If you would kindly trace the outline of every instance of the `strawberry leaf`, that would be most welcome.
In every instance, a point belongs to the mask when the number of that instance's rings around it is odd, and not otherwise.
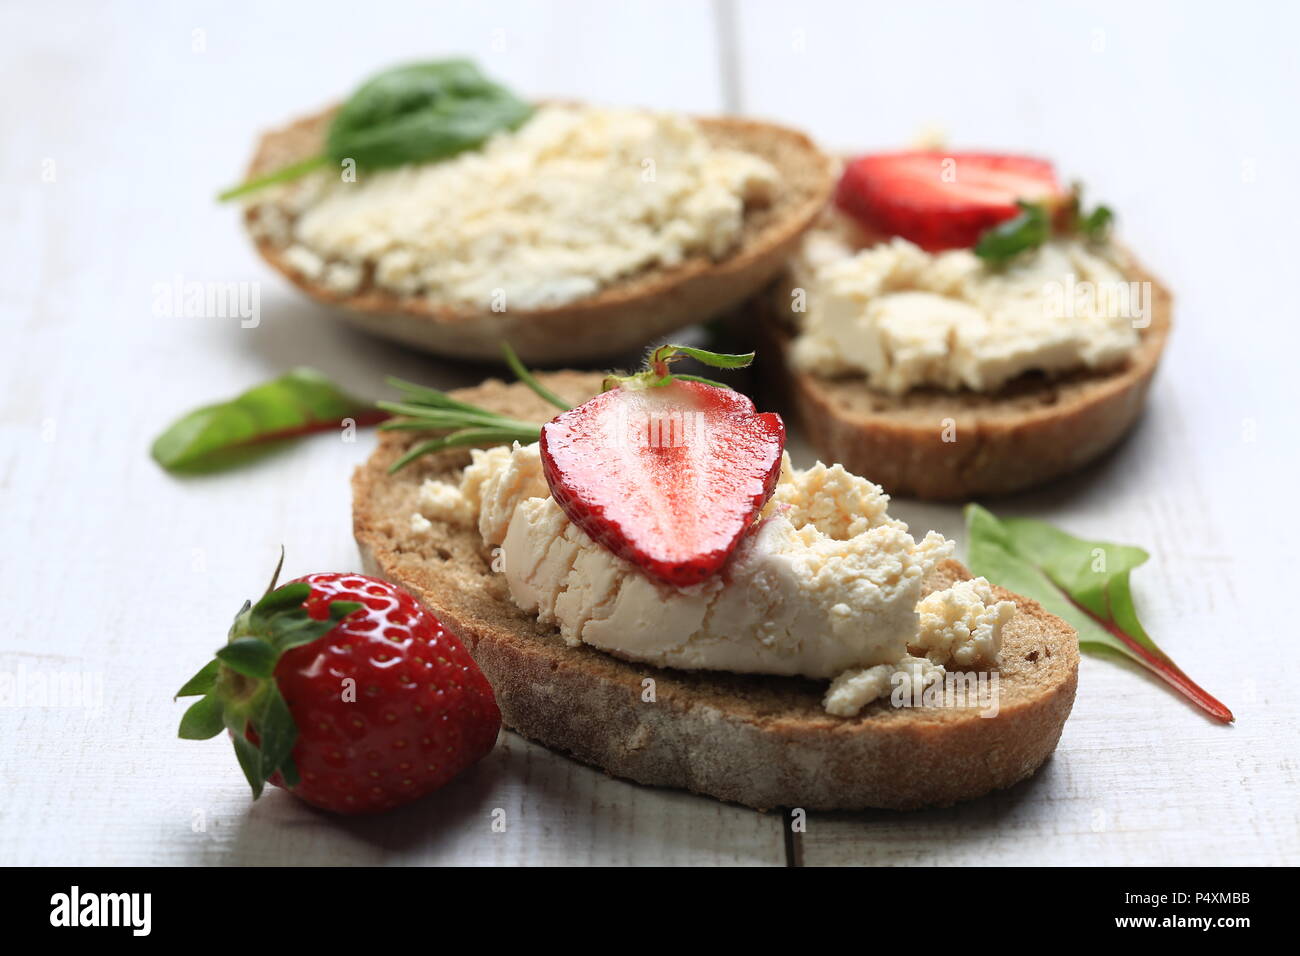
[[[231,669],[245,676],[255,678],[268,678],[272,676],[278,656],[276,650],[266,641],[260,638],[251,636],[244,636],[235,639],[216,652],[216,658]]]
[[[233,399],[194,410],[170,425],[155,441],[150,452],[159,465],[173,472],[194,473],[214,471],[250,460],[280,441],[312,433],[338,429],[349,419],[359,426],[376,424],[388,414],[342,391],[318,372],[307,368],[298,368],[280,377],[249,390]]]
[[[239,764],[252,790],[254,799],[259,798],[264,788],[266,777],[262,772],[260,750],[244,737],[241,732],[232,730],[232,740]]]
[[[222,731],[224,725],[221,701],[212,694],[208,694],[190,706],[182,717],[178,734],[179,738],[196,740],[209,739]]]
[[[1014,518],[1000,519],[974,503],[966,508],[969,566],[973,572],[1003,587],[1037,600],[1045,609],[1075,626],[1082,651],[1119,652],[1158,676],[1215,718],[1227,722],[1234,720],[1230,710],[1188,678],[1146,633],[1139,621],[1130,588],[1130,573],[1149,559],[1148,552],[1133,546],[1080,539],[1040,521]]]
[[[719,353],[684,345],[668,344],[655,349],[650,358],[650,365],[654,366],[661,362],[671,361],[678,356],[686,356],[711,367],[726,369],[735,369],[748,367],[756,357],[754,352],[741,354]]]
[[[274,682],[267,682],[260,691],[249,718],[259,738],[258,749],[259,754],[258,771],[264,781],[269,779],[290,756],[298,735],[296,724],[283,697]]]
[[[305,582],[292,582],[283,586],[269,590],[251,609],[249,617],[265,622],[280,612],[301,609],[310,594],[310,586]]]
[[[252,607],[241,627],[241,636],[234,639],[222,650],[228,652],[239,644],[241,650],[235,652],[241,662],[250,660],[242,651],[246,635],[265,644],[273,662],[286,650],[311,642],[325,635],[344,617],[363,607],[359,602],[330,601],[326,618],[318,620],[309,615],[304,605],[310,593],[310,586],[304,582],[292,582],[269,592]],[[269,671],[264,674],[249,674],[249,676],[271,676]],[[224,661],[234,669],[239,669],[224,657]],[[250,649],[249,655],[262,652]]]
[[[211,661],[183,686],[177,696],[204,695],[187,709],[179,726],[179,736],[186,739],[207,739],[219,733],[223,727],[229,731],[241,767],[257,799],[269,779],[279,770],[286,786],[293,788],[299,780],[292,754],[298,735],[297,726],[275,680],[275,670],[283,652],[326,636],[346,616],[364,607],[359,601],[329,601],[324,619],[314,619],[305,605],[312,592],[309,583],[298,581],[275,588],[279,565],[269,591],[255,604],[246,602],[234,621],[228,640]]]
[[[282,612],[271,622],[270,637],[277,655],[289,649],[309,643],[323,636],[333,629],[341,619],[363,607],[359,602],[333,601],[329,605],[327,618],[320,620],[310,618],[305,609]]]
[[[176,694],[174,698],[205,695],[211,692],[216,682],[220,662],[214,659],[207,664],[188,681]]]

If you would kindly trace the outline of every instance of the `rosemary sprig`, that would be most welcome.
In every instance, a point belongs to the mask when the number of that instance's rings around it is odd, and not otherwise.
[[[540,383],[535,377],[523,364],[508,342],[503,341],[500,348],[507,363],[518,379],[544,400],[564,411],[570,410],[571,406]]]
[[[440,436],[413,446],[390,467],[389,473],[394,473],[418,457],[450,448],[472,445],[491,445],[515,441],[528,442],[536,441],[540,435],[540,424],[522,421],[454,399],[439,390],[391,377],[387,382],[401,393],[402,401],[377,403],[381,409],[399,417],[383,424],[383,430],[425,431],[446,432]]]
[[[516,419],[457,400],[437,389],[391,377],[386,380],[401,393],[401,400],[377,402],[380,409],[397,417],[380,425],[382,430],[438,432],[442,434],[413,446],[390,466],[389,473],[394,473],[419,457],[455,447],[483,447],[515,441],[532,442],[540,439],[541,425]],[[725,388],[724,384],[696,376],[670,372],[671,364],[681,357],[691,357],[704,364],[725,369],[743,368],[752,362],[754,354],[736,355],[716,353],[685,346],[668,344],[652,350],[647,357],[645,370],[629,375],[612,375],[605,378],[604,389],[660,387],[679,378]],[[523,364],[508,343],[502,342],[502,354],[518,379],[541,398],[564,411],[569,411],[572,407],[538,380]]]

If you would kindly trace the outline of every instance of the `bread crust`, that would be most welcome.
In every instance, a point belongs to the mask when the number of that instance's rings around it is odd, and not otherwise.
[[[499,362],[501,341],[506,339],[525,362],[544,365],[605,359],[628,353],[669,332],[728,311],[768,284],[779,272],[828,199],[833,183],[833,162],[802,133],[770,123],[731,117],[697,118],[712,144],[749,151],[774,164],[781,178],[778,194],[769,206],[747,210],[738,248],[719,262],[698,254],[671,268],[657,267],[618,281],[587,298],[555,308],[493,312],[487,303],[480,309],[460,309],[394,294],[372,286],[353,294],[340,294],[299,274],[288,264],[284,250],[253,231],[258,209],[251,205],[244,215],[258,252],[272,267],[312,299],[331,308],[334,315],[366,331],[439,355]],[[320,153],[333,108],[264,134],[247,171],[250,178]]]
[[[420,484],[432,476],[454,481],[470,456],[461,450],[426,457],[390,477],[387,468],[414,438],[408,433],[389,432],[353,478],[354,532],[367,570],[414,591],[466,644],[494,687],[506,727],[617,776],[647,784],[682,788],[756,808],[791,807],[821,810],[942,806],[1010,786],[1030,776],[1054,750],[1076,694],[1078,656],[1075,631],[1032,600],[994,588],[1000,598],[1015,601],[1018,613],[1004,631],[999,715],[988,719],[956,708],[901,709],[877,700],[855,718],[832,717],[821,706],[827,683],[796,678],[671,670],[620,660],[590,647],[568,648],[555,631],[515,607],[475,528],[435,522],[424,534],[410,530]],[[454,393],[455,397],[542,422],[554,411],[523,386],[492,380]],[[599,390],[600,375],[562,371],[542,377],[548,386],[571,401],[580,401]],[[970,576],[960,564],[949,561],[926,580],[927,592]],[[647,680],[653,681],[654,701],[646,700]]]
[[[1150,283],[1151,322],[1140,334],[1140,343],[1120,368],[1099,372],[1079,372],[1053,379],[1037,374],[1024,375],[992,394],[921,388],[896,397],[870,388],[864,378],[826,378],[792,369],[789,359],[793,333],[787,316],[779,314],[780,290],[790,288],[789,277],[779,280],[776,294],[753,301],[759,328],[758,360],[764,380],[797,417],[816,453],[880,484],[891,494],[934,500],[960,500],[1018,492],[1078,470],[1118,443],[1138,419],[1168,338],[1172,319],[1172,296],[1168,289],[1133,259],[1125,271],[1127,280]]]

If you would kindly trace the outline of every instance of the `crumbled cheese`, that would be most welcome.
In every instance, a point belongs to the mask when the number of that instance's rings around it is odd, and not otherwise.
[[[500,545],[505,538],[507,529],[520,503],[530,498],[549,497],[550,492],[542,470],[539,445],[535,442],[523,447],[517,441],[510,447],[498,446],[485,450],[472,450],[472,463],[464,471],[459,489],[471,514],[476,514],[480,533],[485,543],[493,546]]]
[[[981,578],[920,599],[924,575],[953,552],[953,544],[933,531],[917,542],[905,524],[887,515],[888,498],[877,486],[836,466],[795,470],[785,455],[777,488],[754,529],[741,540],[722,573],[690,588],[674,588],[655,581],[602,547],[570,521],[551,496],[542,471],[538,444],[476,450],[458,485],[427,481],[421,491],[418,517],[477,521],[484,542],[501,548],[502,567],[513,602],[546,624],[554,624],[570,646],[588,644],[617,656],[660,666],[836,679],[825,699],[828,712],[849,716],[889,688],[900,668],[917,675],[943,675],[943,663],[995,662],[1002,628],[1014,608],[1008,601],[993,605],[989,584]]]
[[[432,479],[425,479],[420,488],[417,501],[418,512],[414,517],[435,520],[458,526],[472,525],[476,519],[476,513],[457,485],[444,481]],[[428,530],[423,526],[419,526],[415,530]]]
[[[795,526],[813,525],[820,533],[837,540],[852,538],[872,528],[885,525],[906,530],[906,525],[888,517],[887,511],[889,498],[879,486],[852,474],[837,463],[829,467],[820,462],[796,475],[791,468],[788,456],[783,459],[781,478],[766,508],[765,514],[784,513]]]
[[[990,584],[982,576],[927,595],[916,607],[921,621],[918,634],[909,646],[912,653],[927,657],[933,662],[949,662],[960,667],[969,667],[981,662],[995,662],[999,650],[1001,629],[1014,614],[1015,604],[1009,601],[995,602]]]
[[[887,694],[897,685],[905,699],[912,699],[916,689],[922,689],[946,676],[945,668],[924,658],[906,656],[897,662],[860,669],[846,670],[833,680],[823,700],[823,706],[832,716],[855,717],[866,705]]]
[[[340,262],[334,262],[326,266],[322,282],[328,290],[338,295],[348,295],[358,290],[362,283],[364,273],[363,269],[356,265]]]
[[[314,280],[319,279],[324,273],[326,266],[324,259],[313,251],[301,245],[293,245],[284,251],[285,262],[294,270],[306,278]]]
[[[792,362],[802,370],[825,375],[865,374],[873,387],[895,395],[922,386],[992,391],[1031,369],[1052,373],[1119,364],[1137,344],[1150,307],[1144,286],[1126,280],[1113,247],[1096,248],[1076,239],[1056,239],[1000,268],[990,268],[967,248],[931,254],[900,238],[857,249],[850,231],[834,221],[808,235],[794,269],[797,282],[806,290],[806,311],[797,317],[802,328],[792,350]]]
[[[285,261],[310,279],[323,277],[334,291],[353,291],[370,264],[375,283],[386,290],[442,303],[486,309],[551,307],[586,297],[616,280],[656,266],[670,267],[697,253],[719,259],[733,250],[740,239],[746,206],[769,202],[778,176],[767,161],[743,151],[714,147],[690,118],[667,114],[566,105],[541,107],[519,130],[496,134],[481,148],[443,161],[359,174],[357,182],[344,182],[323,171],[269,194],[258,204],[260,233],[288,245]],[[284,243],[285,220],[290,220],[291,243]]]
[[[503,544],[505,574],[512,594],[521,608],[559,626],[561,636],[571,644],[585,643],[624,657],[663,666],[829,678],[851,665],[899,660],[918,628],[915,610],[924,574],[952,552],[952,544],[934,533],[918,544],[905,530],[883,525],[842,542],[827,537],[810,524],[796,528],[785,515],[768,518],[736,548],[724,574],[691,588],[674,589],[654,581],[597,544],[570,522],[551,497],[522,501]]]

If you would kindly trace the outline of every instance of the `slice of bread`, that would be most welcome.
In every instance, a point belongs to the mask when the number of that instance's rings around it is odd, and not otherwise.
[[[805,809],[912,808],[949,804],[1010,786],[1032,774],[1054,750],[1075,696],[1078,660],[1076,632],[1033,601],[995,588],[999,598],[1015,601],[1017,613],[1005,630],[999,667],[1000,709],[996,717],[981,718],[973,708],[893,708],[887,699],[868,705],[857,718],[833,718],[821,706],[827,683],[796,678],[665,669],[624,661],[589,647],[573,648],[511,601],[504,576],[493,572],[477,529],[437,523],[422,533],[410,529],[421,482],[430,476],[455,481],[470,455],[462,450],[426,457],[390,477],[385,470],[414,439],[409,433],[388,432],[371,458],[353,475],[354,530],[367,570],[412,590],[465,642],[495,689],[505,724],[523,735],[615,775],[648,784],[683,788],[757,808],[800,807]],[[492,380],[453,395],[518,417],[544,421],[554,412],[524,386]],[[600,375],[564,371],[542,377],[547,386],[571,401],[581,401],[599,390]],[[970,575],[951,560],[933,572],[926,590],[946,587]]]
[[[284,249],[253,233],[258,250],[268,263],[314,300],[333,307],[335,315],[365,330],[429,352],[461,358],[500,361],[500,342],[506,339],[525,362],[542,365],[603,359],[635,351],[658,337],[729,310],[772,281],[827,201],[833,182],[833,164],[804,134],[778,125],[746,119],[722,117],[697,120],[713,145],[743,150],[769,161],[779,172],[780,184],[772,204],[746,210],[741,240],[735,250],[719,261],[698,254],[671,268],[657,267],[611,284],[593,296],[554,308],[492,312],[488,302],[481,309],[466,310],[435,304],[421,298],[403,297],[371,285],[344,296],[297,273],[286,259]],[[263,135],[248,171],[249,179],[320,153],[332,109]],[[257,218],[256,205],[249,205],[245,219],[251,229]]]
[[[1030,372],[991,394],[923,388],[896,397],[870,388],[863,377],[826,378],[792,369],[788,358],[795,329],[787,306],[793,284],[788,276],[779,281],[774,294],[756,299],[753,308],[759,313],[758,360],[762,377],[774,389],[778,402],[791,408],[818,454],[882,485],[890,494],[940,500],[959,500],[1023,490],[1077,470],[1116,444],[1137,420],[1166,343],[1171,324],[1172,298],[1168,289],[1134,261],[1125,272],[1129,281],[1150,282],[1150,325],[1141,331],[1139,345],[1122,366],[1108,371],[1078,372],[1054,379]]]

